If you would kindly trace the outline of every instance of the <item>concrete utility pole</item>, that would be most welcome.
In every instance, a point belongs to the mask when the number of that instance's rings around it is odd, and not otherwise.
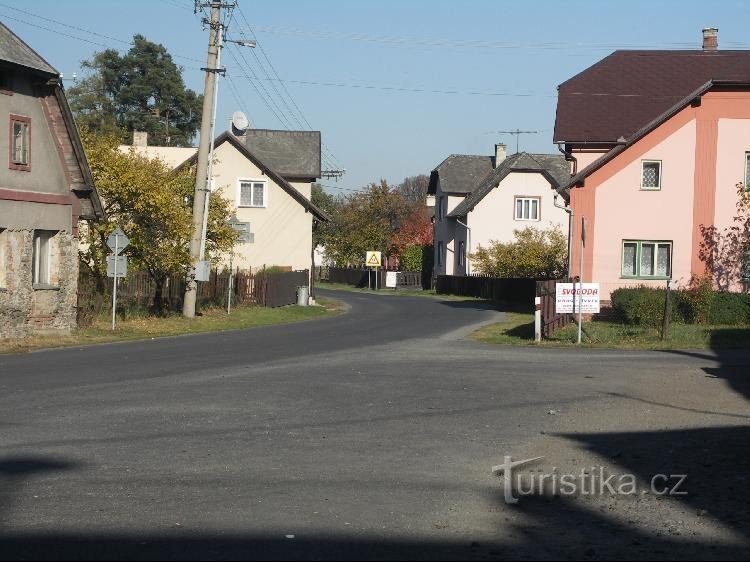
[[[194,318],[196,310],[197,290],[197,283],[195,279],[195,273],[198,263],[203,257],[201,253],[203,224],[207,195],[210,188],[208,174],[208,163],[210,147],[213,140],[210,132],[213,115],[213,107],[215,99],[216,75],[220,70],[218,66],[218,59],[220,47],[221,27],[221,2],[212,1],[209,25],[209,33],[207,67],[203,69],[206,73],[202,114],[200,143],[198,153],[196,181],[194,191],[192,233],[190,244],[191,269],[188,274],[183,304],[183,317]]]

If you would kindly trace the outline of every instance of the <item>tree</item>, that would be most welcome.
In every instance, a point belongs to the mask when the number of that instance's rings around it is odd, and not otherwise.
[[[335,197],[328,193],[318,184],[313,184],[311,190],[311,199],[312,203],[322,210],[332,218],[336,216],[339,205]],[[313,247],[321,246],[325,246],[333,231],[333,224],[329,222],[313,220]]]
[[[164,304],[161,300],[162,287],[170,274],[186,275],[191,262],[189,252],[189,241],[191,234],[192,201],[195,169],[173,171],[160,160],[147,158],[134,152],[123,153],[118,150],[117,136],[100,136],[83,129],[81,135],[97,189],[109,221],[91,225],[84,233],[82,259],[101,275],[105,273],[106,238],[117,225],[124,229],[131,242],[125,253],[130,258],[133,268],[145,270],[155,282],[154,308],[161,313]],[[210,200],[206,248],[210,257],[216,260],[221,253],[230,251],[236,239],[236,234],[227,222],[230,212],[230,202],[214,193]]]
[[[726,291],[730,290],[740,282],[750,282],[750,193],[741,181],[735,185],[738,196],[738,201],[736,205],[737,213],[731,226],[721,230],[714,226],[700,226],[702,238],[699,256],[704,263],[712,282],[719,290]]]
[[[391,254],[391,244],[393,233],[400,228],[408,212],[408,207],[402,195],[389,187],[384,179],[378,184],[372,183],[365,192],[343,197],[339,200],[326,244],[326,254],[339,265],[351,266],[363,264],[367,250],[381,251],[387,256]]]
[[[424,207],[426,204],[427,191],[429,186],[429,176],[422,174],[420,175],[405,178],[398,186],[397,190],[405,199],[411,205]]]
[[[182,68],[176,65],[164,46],[149,41],[141,35],[135,35],[131,49],[122,57],[114,48],[93,54],[93,58],[82,62],[83,67],[92,73],[69,90],[67,94],[72,110],[79,125],[99,134],[119,134],[121,142],[129,142],[134,130],[149,132],[149,143],[157,145],[190,146],[199,128],[202,108],[202,97],[186,87],[182,77]]]
[[[471,255],[474,265],[474,272],[495,277],[517,278],[552,279],[563,277],[566,270],[567,240],[562,231],[557,227],[543,230],[528,227],[521,230],[514,230],[515,241],[507,243],[491,241],[488,248],[479,247],[476,253]]]

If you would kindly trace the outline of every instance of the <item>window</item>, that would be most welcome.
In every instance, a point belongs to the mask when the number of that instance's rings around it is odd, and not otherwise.
[[[38,230],[34,232],[32,259],[32,281],[33,285],[48,285],[52,284],[51,265],[52,251],[51,253],[52,241],[56,232],[50,231]]]
[[[8,266],[7,261],[7,231],[4,229],[0,229],[0,289],[7,288],[7,270]]]
[[[465,264],[465,260],[466,256],[465,251],[465,244],[462,240],[460,243],[459,241],[459,247],[458,258],[459,266],[464,266]]]
[[[438,241],[437,252],[437,265],[442,267],[443,261],[444,244],[441,240],[439,243]]]
[[[664,241],[624,241],[622,252],[622,277],[631,278],[646,278],[667,279],[672,277],[672,242]]]
[[[641,189],[646,190],[661,190],[661,161],[648,161],[644,160],[642,163],[642,170]]]
[[[515,220],[522,221],[540,221],[540,198],[536,197],[531,198],[527,197],[515,197]]]
[[[750,249],[747,249],[744,253],[743,257],[741,274],[741,278],[742,282],[746,283],[750,283]]]
[[[240,181],[240,194],[239,207],[265,207],[267,202],[266,199],[266,182],[246,181]]]
[[[744,183],[744,187],[746,191],[750,191],[750,152],[745,152],[745,168]]]
[[[11,115],[10,120],[9,167],[13,169],[26,171],[30,170],[30,162],[31,118]]]
[[[444,198],[445,197],[441,196],[437,198],[436,215],[438,220],[442,220],[443,218],[443,204]]]

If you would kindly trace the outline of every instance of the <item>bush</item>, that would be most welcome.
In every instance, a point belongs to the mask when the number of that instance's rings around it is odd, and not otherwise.
[[[567,238],[559,228],[550,228],[546,230],[539,230],[529,227],[514,231],[515,240],[507,243],[491,241],[487,247],[478,246],[477,252],[471,255],[474,272],[483,275],[502,278],[554,279],[562,277],[566,270]]]
[[[400,268],[402,271],[415,272],[421,272],[423,268],[423,247],[418,245],[409,245],[403,252],[400,257]]]
[[[716,292],[702,282],[697,282],[690,289],[672,291],[670,305],[670,321],[677,323],[723,325],[737,325],[750,324],[750,295],[737,293]],[[665,290],[646,287],[616,289],[611,296],[612,310],[627,324],[652,327],[659,326],[664,318]]]

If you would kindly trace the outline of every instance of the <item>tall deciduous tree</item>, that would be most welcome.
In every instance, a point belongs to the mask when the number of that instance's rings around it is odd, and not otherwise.
[[[91,73],[67,92],[73,112],[79,125],[101,134],[120,133],[120,142],[128,142],[134,130],[149,132],[149,144],[157,145],[190,146],[199,128],[202,106],[202,96],[185,87],[181,68],[175,64],[164,46],[151,42],[141,35],[135,35],[131,49],[123,55],[112,49],[95,53],[92,59],[82,62],[82,66]]]
[[[162,311],[161,293],[164,282],[172,273],[186,274],[190,264],[189,241],[191,233],[192,199],[195,180],[195,169],[186,169],[175,172],[160,160],[147,158],[133,152],[125,153],[118,151],[118,137],[96,135],[84,129],[82,138],[97,188],[109,221],[91,225],[84,233],[82,259],[102,275],[105,270],[106,238],[116,226],[122,227],[132,242],[125,252],[131,260],[133,268],[147,271],[155,283],[154,308]],[[212,258],[230,250],[236,239],[236,234],[227,223],[230,212],[230,202],[215,193],[210,200],[207,241],[207,251]]]
[[[422,174],[415,176],[407,177],[398,185],[397,189],[410,204],[416,206],[424,206],[426,201],[428,186],[429,188],[429,176]]]

